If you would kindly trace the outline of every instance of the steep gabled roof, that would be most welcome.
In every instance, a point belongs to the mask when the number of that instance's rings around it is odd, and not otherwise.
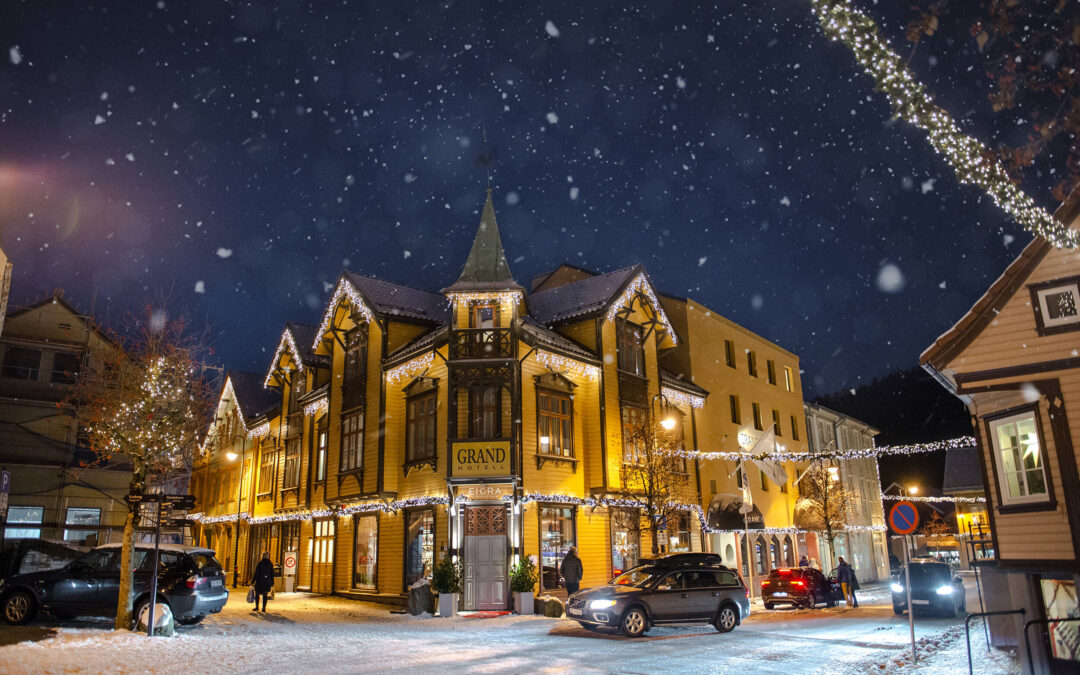
[[[514,280],[509,269],[495,217],[490,187],[487,192],[480,223],[468,257],[457,281],[443,290],[443,293],[524,290]]]
[[[329,363],[327,356],[316,354],[314,348],[316,328],[310,325],[293,322],[287,322],[274,355],[271,361],[263,383],[266,386],[270,386],[275,374],[279,370],[283,354],[287,351],[301,371],[306,368],[326,367]]]
[[[530,317],[524,317],[521,323],[523,338],[528,344],[554,349],[567,355],[585,359],[591,362],[600,363],[599,358],[588,349],[571,339],[559,333],[540,324]]]
[[[1051,244],[1041,237],[1035,237],[967,313],[920,355],[919,363],[925,368],[929,366],[939,373],[990,324],[1005,305],[1023,286],[1031,274],[1051,250]],[[1076,187],[1054,213],[1057,220],[1068,225],[1080,216],[1080,187]]]
[[[280,402],[280,395],[264,387],[262,377],[256,373],[240,371],[229,371],[227,376],[237,400],[237,404],[244,420],[248,422],[261,416]]]
[[[373,312],[383,318],[403,317],[441,324],[449,319],[449,305],[445,296],[399,284],[346,271],[344,275],[370,306]]]
[[[529,307],[530,315],[542,324],[551,325],[574,319],[591,317],[605,310],[619,292],[638,273],[644,270],[639,264],[628,267],[528,295],[526,300]]]

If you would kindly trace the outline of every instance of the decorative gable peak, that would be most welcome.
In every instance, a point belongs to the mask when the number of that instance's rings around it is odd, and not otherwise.
[[[496,220],[490,187],[488,189],[479,227],[461,274],[456,282],[442,291],[447,294],[458,293],[476,293],[508,291],[520,292],[524,289],[514,281],[507,262]]]

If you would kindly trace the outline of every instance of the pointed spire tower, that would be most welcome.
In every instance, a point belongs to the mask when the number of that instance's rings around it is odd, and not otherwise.
[[[524,289],[515,282],[509,268],[496,221],[490,188],[488,188],[480,223],[468,257],[457,281],[442,291],[447,294],[480,294],[521,293]]]

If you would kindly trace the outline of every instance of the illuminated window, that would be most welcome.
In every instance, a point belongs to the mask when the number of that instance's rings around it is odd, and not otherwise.
[[[792,368],[785,366],[783,370],[784,370],[784,377],[785,391],[792,392],[794,388],[794,378]]]
[[[538,409],[539,453],[564,457],[573,457],[572,418],[572,402],[568,394],[549,391],[538,391]]]
[[[1034,410],[1025,412],[989,422],[991,440],[994,448],[995,465],[1001,497],[1004,504],[1011,504],[1044,501],[1049,499],[1044,459],[1038,429],[1038,419]]]

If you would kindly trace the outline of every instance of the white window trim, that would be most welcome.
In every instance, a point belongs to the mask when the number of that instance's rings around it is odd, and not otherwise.
[[[1005,506],[1038,503],[1045,503],[1051,501],[1051,478],[1046,471],[1047,455],[1046,449],[1039,424],[1039,417],[1035,408],[1020,413],[1006,417],[993,420],[989,422],[990,443],[993,453],[993,461],[1001,504]],[[1008,481],[1003,479],[1001,449],[998,444],[997,429],[1002,425],[1013,424],[1030,418],[1034,423],[1036,430],[1036,437],[1039,447],[1040,465],[1046,490],[1041,494],[1016,497],[1009,496]],[[1024,477],[1025,489],[1027,488],[1026,472],[1022,471],[1019,473]]]
[[[1071,290],[1075,301],[1080,301],[1080,283],[1074,282],[1069,282],[1059,285],[1040,289],[1036,292],[1041,313],[1044,328],[1053,328],[1071,325],[1080,323],[1080,315],[1064,317],[1054,319],[1050,318],[1046,299],[1048,295],[1053,293]]]

